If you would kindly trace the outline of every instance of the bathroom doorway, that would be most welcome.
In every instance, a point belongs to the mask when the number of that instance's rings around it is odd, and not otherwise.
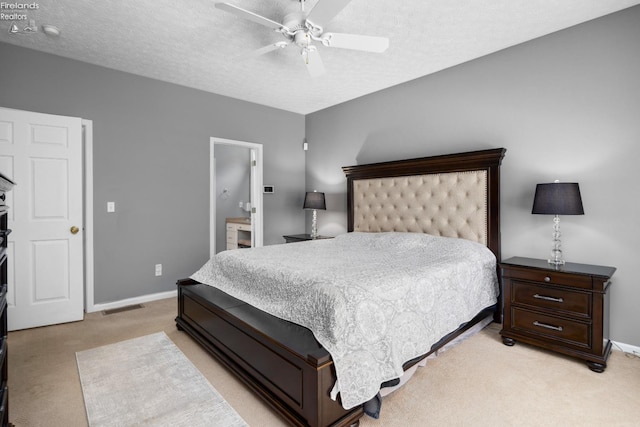
[[[224,250],[245,247],[253,247],[262,246],[263,242],[262,188],[263,152],[261,144],[217,138],[211,137],[210,142],[210,168],[211,172],[210,193],[210,252],[211,256]]]

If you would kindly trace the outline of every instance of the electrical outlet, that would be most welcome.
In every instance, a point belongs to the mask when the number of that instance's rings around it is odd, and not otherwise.
[[[162,276],[162,264],[156,264],[155,267],[155,276]]]

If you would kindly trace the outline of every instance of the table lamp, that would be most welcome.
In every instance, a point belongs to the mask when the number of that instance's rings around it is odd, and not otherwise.
[[[547,261],[556,267],[566,263],[562,258],[561,244],[560,221],[559,215],[583,215],[584,212],[578,183],[562,183],[556,181],[552,183],[537,184],[533,203],[532,214],[543,214],[554,215],[553,238],[553,248],[551,252],[552,258]]]
[[[305,198],[304,200],[303,209],[308,210],[313,210],[312,219],[311,238],[315,240],[318,236],[317,231],[317,210],[326,210],[325,193],[315,191],[313,192],[306,192]]]

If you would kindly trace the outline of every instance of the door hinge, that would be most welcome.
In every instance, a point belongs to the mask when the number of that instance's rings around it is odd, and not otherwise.
[[[255,207],[252,207],[251,209],[251,213],[255,213],[254,214],[257,212]]]
[[[257,162],[256,160],[252,160],[251,165],[253,166],[257,166]]]

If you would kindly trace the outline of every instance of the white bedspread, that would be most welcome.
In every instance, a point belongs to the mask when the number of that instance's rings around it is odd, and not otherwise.
[[[309,328],[334,360],[343,408],[348,409],[367,401],[377,394],[382,382],[400,377],[403,373],[402,363],[428,352],[439,339],[473,317],[482,309],[496,303],[498,292],[495,256],[484,245],[461,239],[446,238],[414,233],[347,233],[331,239],[226,251],[219,253],[191,277],[195,280],[213,286],[266,312]]]

